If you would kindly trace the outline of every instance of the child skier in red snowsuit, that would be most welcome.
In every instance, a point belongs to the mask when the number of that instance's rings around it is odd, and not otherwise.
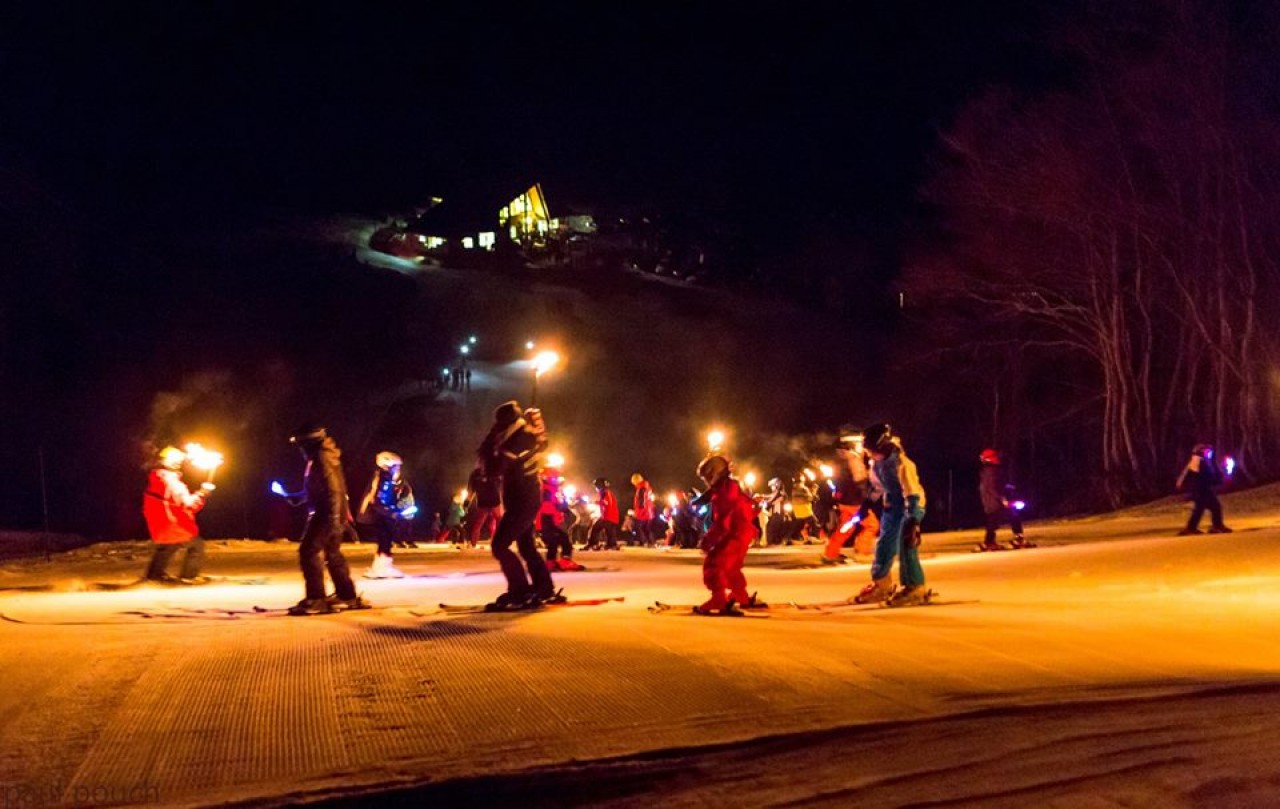
[[[703,538],[701,547],[706,554],[703,567],[703,580],[711,595],[707,601],[693,610],[700,614],[731,614],[732,605],[748,608],[765,606],[748,593],[743,567],[748,549],[755,538],[755,508],[753,502],[742,490],[739,484],[729,473],[729,461],[721,455],[711,455],[698,466],[697,473],[707,486],[712,514],[712,525]]]

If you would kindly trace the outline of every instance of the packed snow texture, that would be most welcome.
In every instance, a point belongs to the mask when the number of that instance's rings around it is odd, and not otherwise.
[[[558,574],[557,583],[573,598],[626,596],[623,603],[507,615],[440,616],[436,603],[487,601],[503,587],[486,552],[431,548],[397,552],[397,565],[413,578],[359,582],[376,610],[300,619],[252,609],[286,607],[302,596],[293,543],[211,542],[207,573],[238,577],[269,576],[268,583],[94,592],[92,582],[132,580],[146,563],[147,543],[101,545],[0,567],[0,656],[7,684],[0,692],[0,805],[69,803],[200,805],[247,798],[271,803],[397,788],[425,800],[521,805],[905,805],[937,802],[977,806],[1255,806],[1271,804],[1280,786],[1280,734],[1271,718],[1279,705],[1280,491],[1267,487],[1225,499],[1233,534],[1177,537],[1187,505],[1172,500],[1105,517],[1030,526],[1040,549],[971,554],[978,532],[926,535],[924,568],[946,604],[911,609],[775,610],[766,621],[648,614],[654,600],[687,603],[702,599],[698,552],[630,549],[615,553],[578,553],[579,561],[614,571]],[[855,593],[866,580],[866,565],[795,570],[797,562],[816,560],[818,545],[753,551],[746,569],[752,588],[773,603],[831,601]],[[372,545],[345,546],[357,574],[369,565]]]

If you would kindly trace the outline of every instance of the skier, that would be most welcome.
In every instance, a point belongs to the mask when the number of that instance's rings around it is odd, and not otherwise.
[[[707,601],[693,609],[700,615],[733,615],[735,605],[745,608],[762,608],[766,606],[747,591],[747,582],[742,570],[748,550],[756,535],[754,525],[756,515],[753,502],[742,490],[737,480],[731,476],[728,458],[719,454],[711,454],[700,463],[695,472],[707,486],[713,524],[701,541],[701,546],[706,555],[703,566],[703,582],[711,594]]]
[[[654,507],[654,498],[652,486],[638,471],[631,476],[630,481],[635,490],[633,501],[633,525],[638,544],[648,547],[654,545],[654,539],[652,531],[652,523],[655,516]]]
[[[914,463],[907,457],[900,440],[888,424],[876,424],[864,430],[865,444],[874,461],[871,471],[883,492],[883,510],[871,573],[872,581],[850,600],[853,604],[883,601],[891,607],[922,603],[927,596],[924,573],[919,560],[919,527],[925,515],[926,498]],[[890,576],[895,557],[898,561],[900,585],[896,590],[892,588]]]
[[[1211,516],[1210,534],[1231,533],[1232,529],[1224,525],[1221,504],[1214,491],[1222,482],[1222,476],[1214,458],[1214,448],[1207,444],[1197,444],[1193,449],[1191,456],[1179,477],[1176,486],[1178,490],[1187,492],[1193,501],[1193,506],[1188,522],[1178,535],[1196,535],[1202,533],[1198,526],[1203,513],[1208,510]]]
[[[451,541],[460,546],[463,541],[463,525],[465,517],[464,503],[468,495],[463,494],[456,494],[451,498],[444,514],[443,523],[438,534],[434,538],[435,542],[443,543]]]
[[[340,546],[345,535],[353,532],[346,484],[341,465],[341,451],[323,426],[309,426],[300,429],[289,439],[299,450],[307,462],[304,474],[303,491],[285,495],[293,503],[307,506],[309,514],[299,546],[299,562],[305,585],[305,597],[288,611],[292,615],[312,615],[349,609],[365,609],[371,607],[356,591]],[[324,575],[326,567],[336,592],[326,598]]]
[[[787,536],[789,519],[785,507],[789,497],[783,480],[777,476],[768,480],[769,492],[762,502],[762,509],[767,515],[764,531],[767,546],[780,545]]]
[[[377,544],[374,561],[363,577],[372,579],[403,578],[404,574],[393,565],[393,545],[397,542],[404,523],[418,512],[412,489],[402,476],[403,459],[398,454],[383,450],[375,456],[375,471],[357,514],[357,523],[367,526]]]
[[[813,504],[816,494],[811,481],[805,473],[812,474],[810,470],[804,470],[792,483],[791,492],[792,520],[786,544],[790,545],[794,541],[800,541],[807,545],[815,541],[818,528],[814,515]]]
[[[566,514],[569,509],[562,490],[562,479],[557,469],[547,468],[542,471],[541,500],[538,516],[539,533],[546,548],[546,565],[548,570],[583,570],[581,565],[572,560],[573,546],[565,530]]]
[[[153,552],[144,577],[149,581],[170,584],[199,582],[204,555],[204,542],[196,522],[196,514],[205,507],[208,495],[215,488],[213,483],[205,483],[193,493],[182,480],[182,467],[187,457],[183,451],[168,445],[158,453],[157,464],[149,473],[142,501],[142,510],[153,545]],[[180,577],[175,578],[167,573],[168,563],[180,549],[184,554]]]
[[[605,543],[604,550],[619,550],[620,516],[617,498],[612,491],[610,482],[604,478],[598,478],[593,481],[593,485],[597,490],[600,515],[592,526],[586,550],[599,550],[602,535]]]
[[[498,522],[502,515],[501,500],[500,479],[487,475],[482,464],[478,463],[468,479],[468,490],[471,494],[468,513],[467,540],[470,547],[474,548],[487,530],[490,539],[494,533]]]
[[[1014,535],[1011,543],[1014,548],[1034,547],[1034,543],[1025,540],[1022,523],[1016,509],[1011,506],[1011,499],[1014,495],[1014,486],[1007,482],[999,452],[992,448],[986,448],[980,455],[980,468],[979,491],[986,520],[986,530],[983,542],[977,550],[990,551],[1003,549],[996,539],[996,532],[1002,522],[1007,520]]]
[[[694,512],[687,492],[681,491],[677,493],[676,503],[672,508],[672,544],[682,549],[693,549],[699,546],[700,541],[698,521]]]
[[[571,499],[571,511],[575,519],[569,529],[569,535],[571,546],[580,544],[587,545],[593,519],[589,499],[585,496],[579,495]]]
[[[498,561],[507,582],[507,590],[485,607],[493,612],[537,608],[544,603],[563,601],[564,597],[556,591],[550,574],[535,542],[534,521],[539,511],[541,495],[538,479],[538,457],[545,448],[547,441],[541,412],[532,408],[523,412],[516,401],[508,401],[495,409],[493,426],[477,451],[488,475],[501,477],[504,512],[491,543],[491,552]],[[518,547],[519,555],[510,549],[513,543]]]

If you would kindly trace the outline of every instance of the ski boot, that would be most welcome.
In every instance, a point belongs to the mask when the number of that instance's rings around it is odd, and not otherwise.
[[[1234,530],[1224,525],[1217,525],[1211,527],[1207,532],[1211,534],[1218,534],[1233,533]]]
[[[570,558],[561,558],[559,561],[559,570],[564,571],[581,571],[585,569],[582,565]]]
[[[883,602],[886,607],[914,606],[927,604],[931,599],[933,593],[922,585],[904,586],[897,588],[889,598]]]
[[[695,606],[691,609],[694,614],[706,616],[714,616],[730,614],[733,609],[732,601],[727,601],[716,598],[712,598],[700,605]]]
[[[1002,551],[1007,549],[1006,547],[997,542],[984,542],[976,545],[973,552],[987,552]]]
[[[485,605],[484,612],[492,613],[520,611],[528,609],[532,599],[529,594],[514,595],[510,593],[502,593],[492,602]]]
[[[820,557],[821,564],[825,566],[837,566],[850,564],[848,558],[841,553],[834,558],[829,558],[824,555]]]
[[[744,610],[765,610],[769,609],[769,605],[758,598],[758,593],[753,592],[746,600],[735,600],[731,601],[731,606]]]
[[[882,602],[892,594],[893,589],[888,577],[873,581],[867,585],[856,595],[846,601],[850,604],[865,604]]]
[[[548,595],[539,594],[532,596],[529,600],[529,607],[535,609],[547,605],[563,604],[567,602],[567,597],[563,595],[562,589],[557,589]]]
[[[394,567],[392,557],[388,555],[377,554],[374,559],[368,571],[363,574],[364,578],[371,579],[404,578],[405,574]]]
[[[1177,536],[1182,536],[1199,535],[1203,533],[1200,529],[1197,528],[1187,527],[1178,532]]]
[[[372,605],[364,599],[361,595],[357,594],[351,598],[347,599],[341,599],[335,594],[326,597],[326,601],[329,607],[331,612],[340,612],[350,610],[370,609]]]
[[[292,616],[305,616],[321,614],[325,614],[332,611],[328,600],[324,598],[307,599],[305,598],[289,609],[288,614]]]
[[[1015,535],[1010,544],[1014,549],[1027,549],[1037,547],[1036,543],[1027,539],[1022,535]]]

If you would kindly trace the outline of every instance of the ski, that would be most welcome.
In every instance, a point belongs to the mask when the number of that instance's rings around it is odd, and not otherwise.
[[[440,603],[437,609],[432,611],[411,610],[411,614],[421,617],[442,613],[451,614],[477,614],[481,613],[490,614],[522,613],[547,609],[555,609],[571,607],[597,606],[609,603],[619,603],[625,601],[625,595],[590,599],[574,599],[556,603],[544,603],[537,606],[525,609],[498,610],[488,613],[485,604],[454,604]]]
[[[738,608],[731,603],[726,609],[720,612],[702,613],[696,611],[699,605],[689,604],[671,604],[659,601],[655,601],[648,609],[649,613],[657,615],[677,615],[693,617],[726,618],[767,618],[771,617],[768,612],[771,607],[754,607],[746,610]]]
[[[220,584],[251,585],[265,585],[270,581],[269,577],[232,577],[221,576],[217,577],[204,577],[188,582],[177,580],[169,582],[153,581],[143,578],[127,582],[93,582],[89,584],[89,589],[104,591],[116,591],[137,589],[150,586],[179,588]]]

